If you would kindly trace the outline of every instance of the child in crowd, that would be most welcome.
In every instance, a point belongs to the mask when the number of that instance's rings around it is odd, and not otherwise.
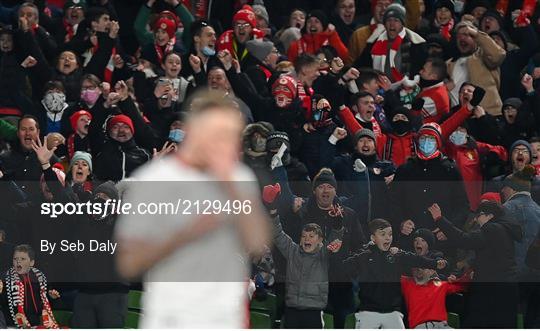
[[[7,271],[5,281],[5,291],[7,298],[9,312],[14,325],[19,328],[44,328],[58,328],[48,298],[48,294],[53,300],[60,297],[58,291],[54,290],[47,291],[47,283],[45,275],[38,269],[34,267],[35,261],[35,251],[28,245],[19,245],[14,248],[13,261],[13,267]],[[0,292],[4,290],[1,285]]]
[[[346,259],[344,263],[352,276],[359,279],[360,283],[359,295],[361,304],[359,312],[355,314],[356,318],[356,328],[366,328],[370,329],[385,328],[404,329],[403,316],[400,310],[402,305],[401,292],[399,281],[405,267],[416,267],[432,269],[443,269],[446,265],[446,261],[440,258],[432,259],[407,252],[401,251],[395,247],[391,247],[393,238],[391,224],[383,219],[374,219],[368,225],[371,236],[371,242],[364,250]]]
[[[336,224],[326,242],[331,244],[323,244],[325,239],[321,227],[314,223],[307,224],[303,227],[299,244],[295,243],[283,230],[276,213],[273,218],[274,226],[274,243],[287,260],[286,277],[286,290],[284,322],[284,328],[314,328],[322,329],[324,325],[322,318],[322,310],[327,306],[329,288],[328,271],[331,258],[338,258],[338,253],[341,247],[341,239],[343,235],[343,224]]]

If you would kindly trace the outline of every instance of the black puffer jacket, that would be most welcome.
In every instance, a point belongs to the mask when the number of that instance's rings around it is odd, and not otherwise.
[[[151,159],[150,154],[144,149],[138,146],[133,138],[125,143],[120,143],[111,139],[105,143],[100,153],[97,155],[94,168],[95,175],[101,180],[105,181],[107,180],[118,181],[127,177],[137,168]]]
[[[466,233],[453,226],[451,222],[444,217],[436,223],[448,238],[450,242],[460,248],[467,249],[474,249],[476,256],[474,267],[475,272],[474,279],[475,282],[506,282],[515,280],[517,275],[517,267],[515,259],[515,245],[514,241],[521,241],[523,235],[521,225],[504,219],[492,219],[481,227],[480,230]]]
[[[400,277],[407,268],[415,267],[435,269],[437,260],[427,258],[408,252],[401,251],[392,256],[388,251],[382,251],[376,246],[370,246],[359,253],[351,256],[344,261],[345,267],[353,278],[358,278],[360,282],[359,298],[361,303],[360,310],[387,313],[401,310],[402,303],[400,281]]]
[[[454,222],[461,225],[465,222],[468,211],[468,203],[461,175],[454,162],[443,156],[426,161],[417,158],[409,160],[397,169],[394,180],[390,188],[390,194],[395,206],[396,214],[393,221],[397,231],[402,221],[410,219],[414,222],[416,228],[422,228],[435,229],[434,224],[427,208],[434,203],[438,204],[446,215]]]

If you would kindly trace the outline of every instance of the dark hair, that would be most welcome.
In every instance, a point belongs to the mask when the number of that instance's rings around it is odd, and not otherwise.
[[[356,105],[359,100],[359,99],[364,98],[369,96],[370,97],[374,98],[374,96],[370,93],[366,91],[361,91],[359,92],[354,94],[351,98],[351,103],[352,105]]]
[[[535,137],[530,138],[529,142],[530,144],[535,143],[540,143],[540,138],[539,136],[535,136]]]
[[[296,61],[294,63],[294,67],[297,74],[305,67],[315,64],[319,65],[319,59],[313,55],[304,53],[297,57]]]
[[[203,20],[195,20],[191,25],[191,33],[192,37],[201,35],[202,31],[205,27],[212,27],[207,21]]]
[[[447,74],[447,67],[445,62],[440,58],[435,57],[431,57],[426,60],[425,63],[431,63],[432,70],[436,75],[439,80],[446,78]]]
[[[465,82],[463,83],[462,84],[459,89],[459,91],[460,93],[463,89],[464,88],[467,86],[477,87],[475,85],[470,82]]]
[[[102,7],[90,7],[85,15],[85,16],[88,20],[88,22],[96,22],[104,15],[110,15],[109,11],[106,8]]]
[[[35,252],[33,248],[30,245],[26,244],[22,244],[17,246],[16,246],[13,251],[16,252],[20,252],[27,253],[30,259],[31,260],[35,260]]]
[[[36,128],[39,129],[40,129],[39,123],[38,119],[34,116],[29,114],[27,114],[23,116],[19,119],[17,126],[18,131],[20,128],[20,123],[25,119],[30,119],[34,120],[36,124]]]
[[[370,232],[370,234],[375,234],[377,230],[382,230],[386,228],[391,227],[391,224],[386,220],[379,218],[375,219],[374,219],[368,223],[368,227]]]
[[[371,69],[361,69],[360,72],[361,72],[357,80],[356,81],[359,89],[362,89],[363,84],[366,84],[373,80],[377,80],[379,76],[378,73]]]
[[[50,81],[49,81],[44,84],[43,93],[44,94],[48,91],[55,89],[57,89],[65,93],[65,89],[63,84],[61,81],[57,80],[52,80]]]
[[[313,232],[317,235],[322,238],[324,238],[324,236],[321,228],[318,224],[314,223],[309,223],[305,225],[304,225],[302,229],[302,232]]]
[[[327,59],[327,63],[330,64],[332,60],[336,57],[338,57],[338,54],[335,48],[329,45],[325,45],[325,46],[320,47],[316,54],[317,55],[323,53],[326,59]]]

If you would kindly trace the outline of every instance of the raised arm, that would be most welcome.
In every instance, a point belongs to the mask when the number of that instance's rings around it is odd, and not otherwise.
[[[506,51],[502,48],[488,35],[484,32],[478,30],[475,39],[480,49],[483,62],[489,70],[493,70],[497,69],[503,62],[506,56]]]

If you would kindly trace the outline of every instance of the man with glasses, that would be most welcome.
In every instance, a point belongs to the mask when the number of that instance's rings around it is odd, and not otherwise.
[[[260,39],[264,37],[264,33],[256,28],[256,16],[250,5],[244,5],[233,17],[233,29],[226,31],[219,37],[217,47],[218,51],[227,50],[232,54],[233,58],[239,61],[242,69],[246,68],[250,65],[256,64],[253,58],[249,54],[249,52],[246,47],[246,42],[253,39]]]
[[[275,80],[270,78],[273,76],[277,78],[276,64],[279,58],[280,54],[273,42],[269,41],[251,40],[246,43],[246,47],[250,54],[257,60],[258,64],[253,66],[246,68],[245,72],[253,83],[256,89],[262,95],[266,97],[270,97],[271,93],[269,84]]]

